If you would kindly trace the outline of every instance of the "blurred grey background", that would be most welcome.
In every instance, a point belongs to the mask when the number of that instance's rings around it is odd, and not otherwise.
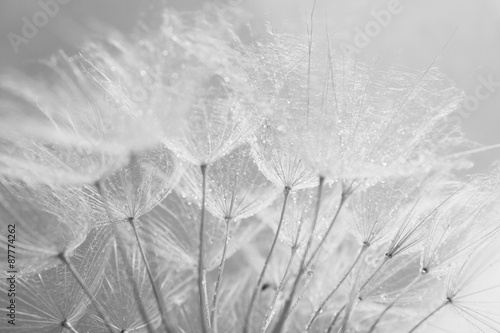
[[[468,138],[485,145],[500,143],[500,44],[500,1],[495,0],[317,0],[315,26],[320,31],[325,31],[326,21],[332,39],[343,45],[355,46],[357,53],[370,55],[399,53],[399,62],[424,71],[438,55],[436,65],[467,93],[468,101],[459,115],[463,130]],[[207,1],[192,0],[1,0],[0,5],[0,67],[22,67],[26,61],[47,57],[61,47],[71,54],[86,40],[96,33],[91,22],[99,21],[115,28],[126,34],[131,32],[138,22],[142,21],[154,27],[161,19],[161,7],[163,2],[173,8],[184,10],[196,10],[207,4]],[[237,7],[251,13],[242,18],[254,24],[268,20],[275,25],[291,31],[306,32],[305,18],[310,15],[313,0],[210,0],[212,5]],[[472,171],[485,170],[500,158],[500,148],[473,155],[475,166]]]

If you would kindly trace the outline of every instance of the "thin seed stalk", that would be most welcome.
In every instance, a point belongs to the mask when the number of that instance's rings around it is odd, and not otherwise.
[[[206,185],[206,175],[207,165],[203,163],[200,167],[202,178],[202,201],[201,214],[199,234],[199,247],[198,270],[198,278],[199,304],[200,316],[202,324],[202,333],[208,333],[210,330],[210,315],[207,292],[205,275],[204,258],[204,250],[205,216]]]
[[[396,301],[394,301],[385,308],[375,321],[370,328],[369,332],[367,333],[373,333],[378,324],[382,319],[387,312],[396,304]]]
[[[342,194],[339,204],[339,205],[326,231],[320,241],[320,242],[309,259],[307,263],[307,266],[309,266],[317,255],[319,251],[320,251],[324,244],[324,243],[329,236],[333,227],[334,226],[340,212],[348,197],[344,194]]]
[[[360,251],[351,265],[334,288],[328,295],[321,304],[315,312],[311,317],[306,327],[306,332],[308,332],[317,318],[328,302],[349,275],[362,257],[365,252],[369,247],[370,244],[364,243]]]
[[[377,268],[369,277],[360,288],[358,291],[359,296],[364,289],[373,279],[381,270],[385,265],[392,257],[393,256],[385,255],[384,258],[383,262]],[[347,324],[349,320],[352,309],[352,307],[344,319],[343,324],[341,329],[341,333],[345,332],[347,328]],[[354,304],[353,307],[355,306]]]
[[[448,299],[445,301],[439,306],[430,313],[416,324],[408,333],[412,333],[416,330],[425,322],[434,315],[447,305],[451,303],[451,301],[452,300]]]
[[[289,260],[287,264],[283,275],[276,291],[274,294],[273,299],[266,313],[265,320],[265,325],[263,326],[262,333],[265,333],[271,323],[272,319],[275,315],[274,308],[280,292],[284,284],[290,270],[291,264],[297,253],[299,246],[298,242],[299,242],[301,232],[302,228],[302,224],[299,224],[297,232],[295,241],[291,248],[291,252]]]
[[[288,197],[291,191],[291,187],[285,187],[283,193],[283,203],[280,218],[276,232],[274,236],[272,244],[267,256],[263,267],[260,273],[256,284],[253,290],[250,302],[245,319],[243,329],[243,333],[248,333],[251,315],[252,315],[254,305],[260,292],[264,277],[278,239],[281,228],[283,223]]]
[[[272,320],[273,314],[273,310],[277,300],[280,292],[284,284],[285,280],[287,276],[293,260],[296,254],[296,248],[292,248],[291,254],[286,266],[285,271],[275,292],[271,303],[266,313],[265,320],[265,324],[262,330],[262,333],[266,331],[270,324]]]
[[[360,288],[358,292],[359,293],[364,290],[364,289],[373,279],[380,271],[390,259],[390,257],[386,256],[385,256],[383,261],[379,266],[369,277]]]
[[[272,332],[275,333],[280,333],[282,330],[286,319],[289,313],[295,293],[301,278],[305,271],[305,261],[313,240],[316,223],[319,213],[321,202],[323,184],[325,178],[320,175],[319,180],[317,199],[313,221],[312,220],[311,230],[308,241],[306,246],[305,251],[300,264],[298,273],[294,281],[291,291],[286,300],[278,321]]]
[[[340,315],[344,310],[346,306],[345,304],[336,314],[326,331],[326,333],[331,333],[333,329],[333,328],[337,321],[340,316]]]
[[[162,320],[162,324],[165,332],[169,333],[170,331],[166,323],[169,321],[165,317],[166,313],[165,306],[164,308],[162,297],[161,299],[161,294],[157,287],[147,259],[145,252],[143,248],[142,242],[138,233],[136,224],[134,218],[130,218],[128,220],[132,227],[138,244],[140,253],[147,272],[157,304],[159,308]]]
[[[84,291],[87,296],[97,311],[99,315],[104,321],[106,326],[111,333],[114,333],[110,318],[109,318],[87,286],[85,282],[74,265],[70,261],[65,252],[63,252],[59,255],[59,259],[66,265],[77,282]]]
[[[305,293],[306,292],[310,282],[312,279],[314,275],[308,275],[306,280],[305,280],[303,288],[302,288],[300,293],[295,301],[290,308],[287,314],[286,315],[285,319],[292,313],[296,306],[298,306],[299,303]]]
[[[416,278],[401,291],[398,295],[381,313],[372,325],[368,333],[373,333],[375,329],[378,324],[389,310],[396,304],[399,299],[403,296],[406,291],[410,288],[422,277],[422,273],[420,273]]]
[[[219,265],[217,278],[215,286],[212,304],[211,317],[211,321],[213,333],[217,333],[218,330],[217,325],[217,318],[218,298],[222,284],[223,274],[226,259],[226,255],[229,242],[230,238],[230,226],[231,218],[225,218],[226,227],[225,230],[225,241],[222,254],[221,261]]]
[[[345,333],[347,331],[348,323],[349,320],[353,310],[352,308],[348,310],[350,311],[346,311],[346,314],[343,320],[342,327],[341,325],[340,333]]]
[[[128,260],[126,260],[126,255],[124,252],[125,245],[116,226],[116,224],[112,224],[113,232],[116,240],[118,244],[118,248],[123,259],[125,264],[127,275],[129,281],[132,285],[135,298],[139,301],[138,303],[139,309],[141,313],[142,318],[147,324],[148,332],[152,332],[150,321],[144,307],[144,305],[137,289],[137,286],[133,278]],[[100,180],[94,184],[104,204],[106,213],[109,221],[113,221],[110,211],[108,202],[101,185]],[[164,325],[166,333],[172,332],[172,330],[168,328],[168,324],[165,320],[164,322],[163,313],[161,310],[160,304],[158,304],[159,311],[161,312],[162,325]]]
[[[137,283],[134,281],[132,269],[129,262],[126,254],[124,250],[125,249],[125,245],[122,238],[117,229],[115,224],[113,225],[113,229],[118,250],[125,266],[126,274],[128,281],[132,287],[134,296],[137,301],[138,299],[138,307],[142,318],[147,326],[148,333],[155,333],[151,325],[151,321],[146,311],[140,295],[139,291],[137,287]]]

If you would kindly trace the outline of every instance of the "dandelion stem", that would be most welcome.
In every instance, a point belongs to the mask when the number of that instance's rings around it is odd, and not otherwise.
[[[387,312],[396,304],[396,301],[394,301],[385,308],[375,321],[370,328],[370,329],[368,333],[370,333],[374,332],[375,329],[378,324],[382,319]]]
[[[200,167],[202,178],[202,201],[201,214],[199,234],[199,247],[198,270],[198,282],[199,300],[200,314],[202,326],[202,333],[208,333],[210,330],[210,317],[208,300],[206,285],[204,262],[204,250],[205,216],[206,185],[206,175],[207,165],[203,163]]]
[[[292,313],[295,308],[299,303],[301,299],[306,291],[313,276],[313,274],[309,275],[309,273],[306,280],[304,283],[304,285],[300,293],[288,311],[285,318],[289,318],[287,317]]]
[[[377,269],[373,272],[360,288],[357,293],[361,293],[364,289],[373,279],[380,271],[391,258],[390,257],[386,255],[384,258],[384,259]]]
[[[305,251],[300,264],[298,273],[295,279],[291,290],[286,300],[283,308],[277,323],[273,330],[273,333],[280,333],[282,330],[286,319],[289,313],[295,293],[299,283],[302,276],[306,270],[305,262],[307,255],[312,243],[314,237],[314,233],[319,212],[321,204],[322,190],[325,178],[320,175],[319,181],[316,206],[315,208],[314,217],[311,225],[311,229],[308,241],[306,246]]]
[[[320,250],[323,246],[326,240],[329,236],[337,219],[340,212],[348,197],[347,195],[343,193],[340,200],[339,205],[328,227],[328,228],[321,239],[320,242],[309,259],[307,265],[308,266],[309,266],[317,255]]]
[[[115,237],[117,244],[117,249],[119,252],[124,264],[127,278],[128,282],[132,287],[133,293],[136,300],[138,300],[138,307],[142,318],[147,326],[148,333],[155,333],[151,325],[151,321],[146,311],[139,292],[136,281],[134,281],[133,272],[126,254],[124,250],[125,249],[125,245],[122,238],[120,234],[114,224],[113,226]]]
[[[58,257],[61,261],[66,265],[75,279],[88,297],[100,316],[103,320],[106,326],[111,333],[115,332],[114,331],[110,319],[104,311],[92,293],[87,286],[85,282],[74,265],[71,262],[65,252],[61,252]]]
[[[370,333],[374,332],[375,328],[385,315],[397,302],[404,294],[407,290],[411,288],[420,278],[423,274],[421,272],[417,277],[400,292],[399,293],[397,297],[384,309],[372,325],[368,333]]]
[[[285,280],[287,276],[293,260],[297,252],[296,247],[292,247],[291,254],[286,266],[285,271],[275,292],[271,303],[266,314],[265,319],[265,324],[261,332],[265,332],[269,326],[271,322],[273,315],[273,310],[277,300],[280,292],[284,284]]]
[[[411,333],[418,329],[421,325],[447,305],[451,303],[451,301],[450,299],[446,299],[444,302],[430,313],[416,324],[408,333]]]
[[[333,329],[333,328],[337,321],[340,315],[344,310],[346,306],[345,304],[336,314],[330,324],[327,330],[326,329],[326,333],[331,333]]]
[[[359,289],[358,291],[358,295],[362,294],[361,293],[364,289],[373,279],[381,270],[385,265],[393,256],[388,254],[386,254],[383,261],[369,277]],[[341,332],[345,332],[347,328],[347,324],[349,320],[351,311],[352,311],[352,307],[346,315],[344,319],[342,327]],[[362,300],[362,298],[360,295],[359,299]],[[355,305],[354,303],[353,308]]]
[[[219,265],[217,278],[213,297],[211,315],[211,321],[213,333],[217,333],[217,318],[218,296],[222,285],[223,273],[226,259],[226,255],[229,242],[230,238],[230,226],[231,218],[225,218],[225,222],[226,226],[225,231],[225,241],[222,254],[221,261]]]
[[[358,254],[352,264],[339,281],[334,288],[328,295],[321,304],[315,312],[311,317],[306,327],[306,333],[310,330],[314,322],[322,311],[328,302],[349,275],[362,257],[365,252],[369,247],[369,243],[364,243]]]
[[[348,323],[351,314],[353,309],[352,308],[348,311],[346,311],[346,314],[344,318],[340,329],[340,333],[345,333],[347,331]]]
[[[263,267],[260,273],[258,278],[257,283],[253,290],[250,302],[245,319],[243,330],[244,333],[247,333],[249,328],[250,320],[252,314],[253,308],[259,294],[265,273],[269,264],[273,252],[278,239],[281,228],[283,223],[287,202],[288,197],[291,191],[291,187],[285,187],[283,191],[283,203],[279,221],[277,229],[274,236],[272,244],[267,256]]]
[[[136,223],[134,218],[129,218],[128,220],[132,227],[138,244],[140,253],[146,269],[152,288],[153,293],[155,297],[161,315],[163,327],[166,333],[170,332],[166,323],[169,321],[165,317],[166,313],[165,306],[164,308],[162,297],[161,299],[161,294],[157,287],[147,259],[145,252],[143,248],[142,242],[138,233]]]
[[[124,250],[126,246],[115,223],[112,223],[113,232],[118,246],[118,250],[119,250],[125,265],[127,277],[133,288],[134,296],[138,301],[139,310],[141,313],[142,319],[147,323],[148,332],[152,332],[151,325],[143,303],[137,288],[137,284],[135,283],[129,261],[127,260],[127,256]],[[109,221],[113,220],[111,215],[107,198],[104,192],[100,180],[94,184],[104,204],[105,210]],[[172,332],[172,330],[168,328],[168,324],[167,321],[164,321],[163,314],[159,305],[159,309],[162,321],[162,326],[163,324],[166,332]]]

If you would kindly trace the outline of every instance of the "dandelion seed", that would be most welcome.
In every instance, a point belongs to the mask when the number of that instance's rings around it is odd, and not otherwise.
[[[489,288],[471,291],[473,282],[477,280],[490,268],[492,264],[490,256],[484,258],[484,252],[477,251],[461,265],[456,266],[447,276],[445,294],[439,306],[438,306],[416,324],[409,332],[415,331],[444,308],[452,308],[457,315],[465,320],[476,330],[481,331],[490,330],[494,331],[499,329],[500,323],[498,316],[497,306],[486,303],[477,300],[473,300],[475,296],[483,292],[491,292],[498,288],[498,284]]]
[[[439,275],[440,268],[445,269],[453,264],[453,262],[467,256],[498,233],[498,226],[493,221],[492,216],[491,205],[492,195],[487,192],[487,188],[479,183],[472,185],[450,201],[440,208],[429,217],[431,221],[431,225],[424,245],[421,262],[422,269],[427,273],[433,273],[436,269]]]
[[[251,157],[249,147],[244,145],[224,157],[213,163],[207,171],[207,187],[206,202],[207,208],[213,215],[223,219],[234,220],[248,217],[263,209],[275,198],[278,192],[266,178],[261,175]],[[201,196],[200,186],[201,180],[198,168],[189,168],[182,181],[178,190],[187,195],[187,199],[196,202],[200,200]]]
[[[110,210],[112,221],[120,221],[124,222],[131,218],[137,219],[153,208],[166,197],[177,183],[182,174],[183,168],[179,162],[166,147],[159,145],[153,149],[144,151],[140,153],[132,155],[130,162],[108,177],[101,180],[99,186],[106,199],[104,203],[99,193],[93,188],[89,188],[90,193],[86,195],[93,206],[99,211]],[[108,222],[105,218],[101,223]]]
[[[79,68],[79,59],[70,58],[62,54],[47,64],[55,73],[56,83],[46,82],[27,78],[18,74],[16,79],[7,76],[1,80],[3,92],[1,100],[5,106],[2,125],[6,127],[2,132],[2,151],[1,159],[3,175],[34,183],[79,184],[91,184],[101,177],[115,170],[127,161],[129,152],[135,149],[130,141],[125,144],[126,129],[132,131],[132,118],[106,102],[103,92],[95,84],[92,78]],[[132,144],[144,147],[148,143],[136,140]]]
[[[40,272],[32,274],[17,280],[16,311],[16,323],[14,327],[5,321],[2,324],[1,330],[20,332],[64,332],[63,324],[67,322],[75,328],[84,314],[89,303],[88,295],[83,291],[81,286],[67,265],[61,262],[54,267]],[[75,268],[92,295],[97,292],[103,274],[105,258],[107,254],[106,247],[110,235],[109,230],[101,230],[92,232],[75,252],[71,259]],[[8,309],[2,309],[4,317]],[[2,278],[1,284],[5,284],[6,279]]]
[[[297,191],[291,192],[283,220],[283,225],[282,230],[278,236],[279,240],[296,251],[303,251],[309,236],[308,232],[311,228],[314,210],[316,203],[316,189],[306,189]],[[330,217],[337,207],[333,198],[327,198],[325,205],[322,206],[319,213],[317,225],[315,229],[313,239],[316,244],[327,229]],[[276,204],[270,208],[262,211],[262,219],[268,223],[275,231],[277,228],[277,224],[279,220],[277,215],[281,208]]]
[[[404,208],[404,206],[410,202],[416,194],[416,190],[413,184],[418,184],[418,180],[410,178],[409,179],[382,181],[361,192],[354,194],[350,201],[349,206],[354,218],[356,228],[356,232],[361,242],[373,245],[378,242],[382,241],[386,238],[390,237],[390,233],[394,228],[394,224],[398,219],[398,215]],[[405,196],[401,196],[401,192],[405,193]]]
[[[97,299],[98,302],[103,305],[104,310],[108,315],[114,328],[120,332],[127,331],[131,332],[145,330],[148,326],[155,330],[159,325],[160,317],[144,267],[137,246],[127,251],[128,256],[122,258],[115,242],[112,248],[109,261],[106,266],[102,283]],[[109,330],[98,315],[90,315],[81,326],[84,330],[89,330],[93,332],[106,332]],[[129,260],[132,272],[132,282],[127,279],[126,264],[123,260]],[[140,299],[137,299],[134,290],[134,283]],[[148,316],[144,318],[139,306],[143,306],[144,314]]]
[[[198,246],[198,240],[196,236],[199,229],[199,206],[186,201],[174,192],[161,203],[141,218],[143,226],[140,230],[149,242],[154,246],[154,250],[158,255],[175,263],[181,269],[192,269],[197,266]],[[225,235],[225,222],[207,213],[207,227],[206,231],[207,245],[205,257],[207,270],[211,270],[217,267],[220,262],[222,249],[224,245]],[[241,221],[233,227],[232,240],[229,245],[226,256],[228,258],[239,249],[249,242],[262,230],[262,226],[255,225],[255,221]]]
[[[252,145],[255,160],[263,174],[278,187],[283,188],[288,187],[295,190],[317,186],[318,180],[314,172],[310,170],[301,156],[295,144],[288,139],[286,133],[279,133],[277,126],[267,125],[267,124],[260,127],[256,133]]]
[[[27,198],[22,199],[19,195],[20,189],[18,190],[14,187],[0,184],[0,206],[1,224],[6,229],[8,225],[14,225],[19,236],[11,245],[16,261],[16,266],[20,276],[32,274],[60,263],[58,256],[63,250],[70,254],[83,243],[88,233],[90,216],[87,212],[88,208],[83,201],[72,200],[65,202],[52,201],[52,205],[58,205],[58,214],[49,212],[37,207]],[[1,238],[0,242],[7,258],[7,238]]]

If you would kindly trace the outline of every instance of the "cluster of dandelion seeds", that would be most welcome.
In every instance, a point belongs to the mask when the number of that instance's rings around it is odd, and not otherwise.
[[[500,175],[497,170],[464,179],[457,174],[471,145],[447,119],[458,107],[465,95],[433,65],[420,72],[395,63],[382,70],[377,62],[342,54],[329,42],[329,36],[314,32],[312,18],[307,35],[299,36],[277,31],[269,25],[245,32],[220,9],[193,13],[165,12],[163,25],[126,38],[113,34],[88,43],[75,55],[60,53],[31,65],[31,75],[8,71],[0,77],[0,210],[2,257],[6,257],[8,225],[16,225],[16,325],[8,324],[6,302],[1,306],[0,332],[82,333],[281,332],[405,332],[450,331],[444,315],[464,322],[471,332],[499,332],[500,306],[492,295],[499,285],[474,282],[494,267],[494,255],[484,255],[495,243],[500,226]],[[7,290],[5,266],[0,285]]]

